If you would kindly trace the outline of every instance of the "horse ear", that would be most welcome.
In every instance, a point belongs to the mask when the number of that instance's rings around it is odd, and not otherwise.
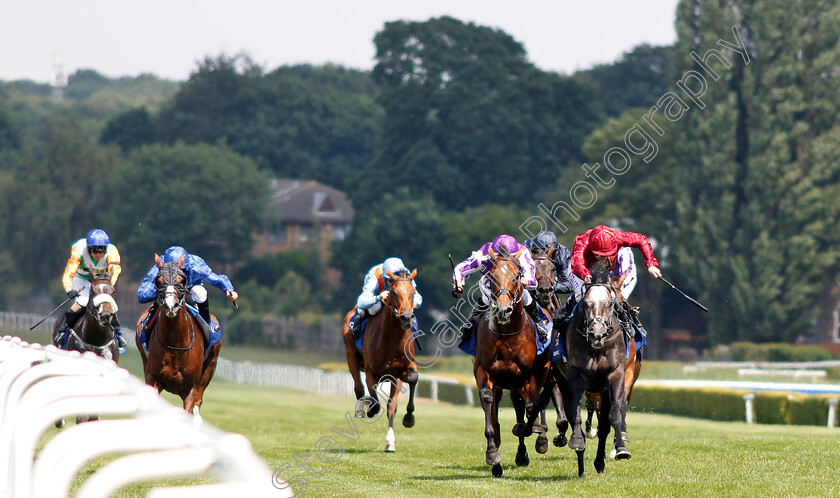
[[[548,254],[547,254],[549,258],[553,259],[554,256],[557,250],[556,247],[552,247],[548,252]]]
[[[178,266],[182,268],[185,260],[185,256],[182,254],[179,259],[178,262]]]
[[[386,271],[387,275],[391,282],[395,281],[398,278],[393,273],[387,270]]]
[[[414,269],[409,276],[409,278],[413,280],[416,277],[417,273],[417,269]]]
[[[493,247],[488,247],[487,252],[488,250],[488,256],[489,254],[490,258],[494,260],[497,259],[497,255],[492,248]]]
[[[162,267],[163,264],[158,254],[156,252],[155,255],[155,262],[158,268]]]
[[[513,255],[514,259],[519,259],[520,256],[523,250],[523,248],[521,248]]]

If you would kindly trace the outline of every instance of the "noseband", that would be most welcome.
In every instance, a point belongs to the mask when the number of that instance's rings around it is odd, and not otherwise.
[[[516,271],[512,278],[508,278],[507,271],[505,268],[499,268],[505,278],[516,283],[516,289],[511,297],[512,305],[515,306],[522,300],[523,287],[519,281],[521,273],[521,269]],[[492,292],[493,302],[490,304],[492,305],[494,316],[499,308],[498,303],[499,298],[504,295],[512,295],[511,291],[505,287],[501,287],[496,292]],[[502,261],[514,262],[518,267],[518,263],[508,256],[509,257],[500,257],[496,259],[496,263]],[[496,278],[492,275],[491,273],[491,278]]]
[[[548,281],[551,288],[557,280],[556,267],[552,258],[545,255],[532,256],[534,261],[548,261],[552,264],[552,269],[551,276],[545,275],[541,275],[537,277],[538,287],[540,282],[544,279]]]

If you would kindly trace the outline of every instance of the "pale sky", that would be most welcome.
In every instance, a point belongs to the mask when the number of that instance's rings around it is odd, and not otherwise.
[[[65,74],[71,74],[78,69],[92,69],[108,77],[133,76],[148,72],[171,80],[186,80],[203,57],[244,52],[268,71],[287,64],[308,63],[319,65],[329,62],[353,68],[369,70],[374,66],[373,36],[384,27],[384,22],[398,20],[422,21],[446,15],[465,21],[503,30],[525,46],[530,61],[543,70],[567,73],[612,61],[642,42],[656,45],[672,43],[676,39],[674,19],[677,0],[521,0],[517,2],[492,0],[338,1],[314,0],[143,0],[0,0],[0,80],[30,79],[46,83],[51,77],[54,54],[63,54]]]

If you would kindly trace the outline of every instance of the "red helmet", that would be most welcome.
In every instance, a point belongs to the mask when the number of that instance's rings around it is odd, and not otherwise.
[[[618,252],[618,243],[615,237],[613,230],[600,224],[599,226],[595,227],[590,234],[588,247],[591,252],[598,256],[612,256]]]

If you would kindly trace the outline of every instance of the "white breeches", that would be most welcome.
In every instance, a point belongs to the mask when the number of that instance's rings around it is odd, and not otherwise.
[[[78,274],[74,276],[72,283],[72,288],[80,293],[75,299],[75,303],[79,305],[81,308],[85,308],[89,301],[89,297],[91,285],[90,281],[87,280],[81,277]]]

